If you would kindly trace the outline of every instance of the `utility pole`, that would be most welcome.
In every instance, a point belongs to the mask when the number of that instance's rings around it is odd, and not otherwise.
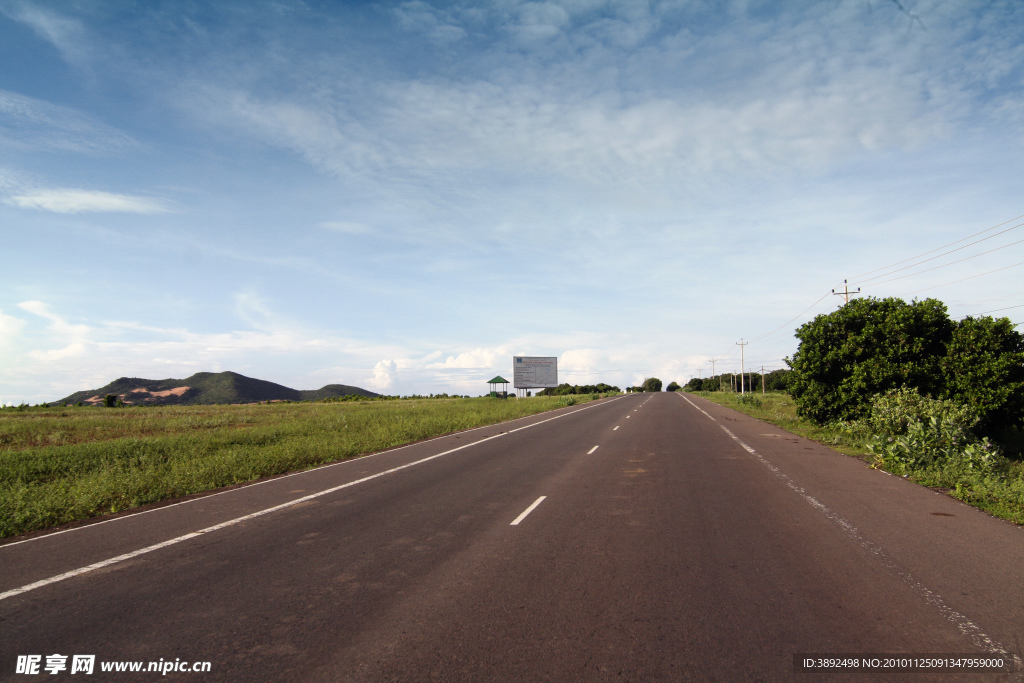
[[[744,393],[744,383],[743,379],[744,369],[744,348],[750,342],[746,342],[742,341],[735,343],[741,347],[741,366],[740,381],[741,395],[745,394]]]
[[[860,292],[859,286],[856,291],[851,292],[848,288],[847,281],[848,280],[844,279],[844,287],[842,292],[837,292],[833,287],[832,291],[833,295],[840,296],[844,296],[844,305],[849,303],[850,297],[858,295]]]
[[[714,378],[715,374],[715,372],[714,365],[715,367],[716,359],[711,358],[713,359],[709,359],[712,365],[712,378]],[[720,377],[720,392],[722,388],[722,381]]]
[[[765,393],[765,382],[764,367],[762,363],[761,370],[762,390],[762,394],[764,397]]]

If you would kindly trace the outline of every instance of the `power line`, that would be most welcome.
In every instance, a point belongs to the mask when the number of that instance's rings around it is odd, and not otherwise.
[[[1021,227],[1024,223],[1022,223],[1008,229],[982,239],[946,252],[922,261],[875,276],[861,281],[861,283],[887,276],[900,271],[915,267],[969,247],[988,240]]]
[[[758,341],[767,337],[781,330],[797,320],[829,296],[832,292],[828,292],[795,317],[771,331],[753,339],[750,341]]]
[[[1017,308],[1024,307],[1024,303],[1020,305],[1006,307],[989,311],[983,312],[978,315],[988,315],[986,314]]]
[[[905,296],[949,285],[958,283],[1004,270],[1024,265],[1024,261],[1014,264],[975,275],[944,283],[927,287],[909,292],[898,295],[900,296]]]
[[[1024,240],[1021,240],[984,252],[977,254],[945,264],[920,271],[897,277],[892,279],[877,283],[873,283],[866,286],[877,286],[914,276],[953,265],[985,255],[1017,244],[1024,243]]]
[[[972,302],[960,303],[954,304],[960,306],[972,306],[978,304],[1019,295],[1024,294],[1024,290],[1019,292],[1017,292],[1001,295],[996,297],[992,297],[987,299],[974,301]]]
[[[913,257],[879,268],[859,274],[853,276],[854,279],[883,270],[887,270],[892,267],[906,263],[954,245],[990,231],[1017,220],[1024,218],[1024,214],[992,227],[970,235],[961,239],[936,248]]]

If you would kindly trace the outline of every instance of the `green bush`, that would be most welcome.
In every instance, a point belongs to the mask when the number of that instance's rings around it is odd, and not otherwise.
[[[564,395],[559,398],[558,403],[561,406],[572,406],[577,404],[577,398],[573,395]]]
[[[641,391],[646,392],[660,392],[662,389],[662,381],[656,377],[652,377],[644,380],[644,381],[641,387]]]
[[[957,323],[941,363],[941,369],[945,380],[944,395],[972,408],[979,416],[979,430],[983,433],[1009,429],[1020,425],[1024,409],[1024,336],[1015,331],[1010,319],[976,318],[969,317]]]
[[[868,298],[853,301],[832,313],[821,315],[796,330],[800,344],[792,359],[787,359],[792,371],[786,379],[787,389],[797,402],[799,414],[817,424],[863,419],[870,410],[873,397],[904,386],[969,407],[978,418],[978,430],[987,434],[1020,426],[1024,417],[1024,336],[1014,330],[1008,319],[968,318],[956,323],[948,318],[944,304],[933,299],[908,303],[896,298],[881,299]]]
[[[971,430],[978,422],[978,416],[968,408],[950,401],[922,397],[912,389],[903,388],[877,397],[871,402],[871,412],[866,421],[869,429],[874,435],[867,445],[874,456],[874,466],[899,474],[907,474],[922,470],[953,467],[966,471],[989,473],[1004,464],[1001,452],[986,438],[978,439]]]
[[[898,298],[878,299],[868,298],[852,301],[836,311],[818,316],[798,329],[795,333],[801,344],[789,363],[792,371],[787,379],[788,390],[797,402],[799,414],[820,425],[833,421],[859,419],[867,413],[872,396],[905,386],[916,387],[928,394],[939,395],[941,387],[939,362],[952,335],[953,326],[942,303],[933,299],[907,304]]]

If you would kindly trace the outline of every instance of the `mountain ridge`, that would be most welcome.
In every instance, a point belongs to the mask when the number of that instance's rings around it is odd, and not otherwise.
[[[114,394],[127,405],[184,405],[253,403],[271,401],[293,401],[314,400],[355,394],[371,398],[380,395],[358,387],[340,384],[329,384],[315,390],[298,390],[276,383],[248,377],[231,371],[225,371],[220,373],[200,372],[184,379],[153,379],[121,377],[98,389],[78,391],[60,400],[52,402],[51,405],[74,404],[80,402],[91,405],[102,405],[106,395]]]

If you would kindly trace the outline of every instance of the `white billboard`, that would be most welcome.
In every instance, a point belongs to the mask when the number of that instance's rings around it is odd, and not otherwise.
[[[515,356],[513,360],[513,383],[515,389],[544,388],[553,388],[558,386],[557,369],[557,357],[537,357]]]

